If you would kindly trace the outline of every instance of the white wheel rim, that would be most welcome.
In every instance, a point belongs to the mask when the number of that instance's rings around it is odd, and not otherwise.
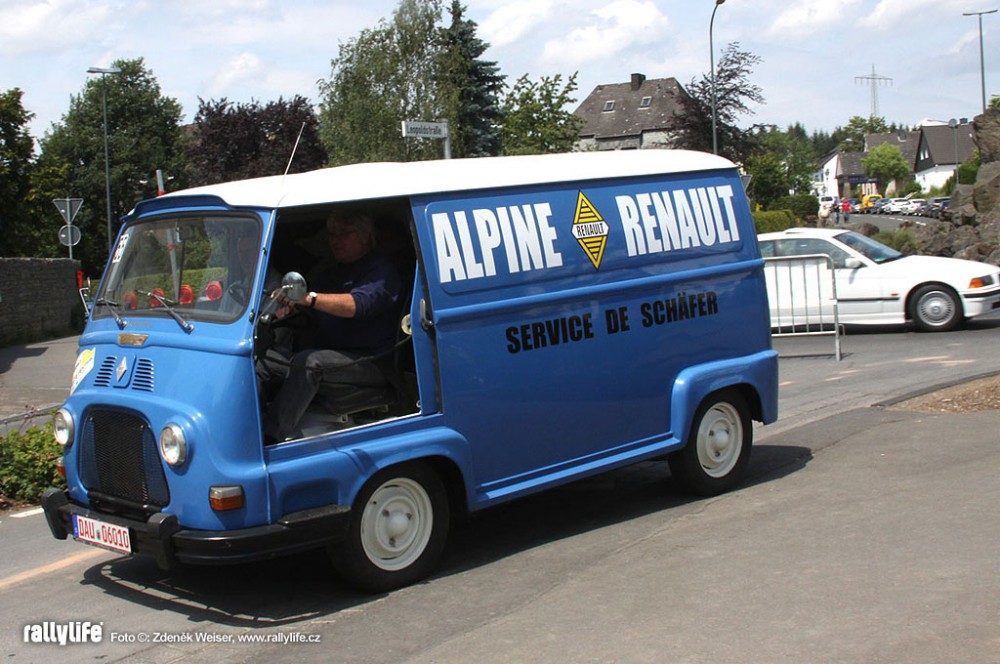
[[[743,425],[738,410],[728,403],[718,403],[706,412],[700,423],[696,441],[699,463],[708,476],[716,479],[724,477],[734,468],[740,457],[743,441]]]
[[[414,563],[424,551],[430,539],[433,525],[433,507],[429,496],[421,484],[408,478],[398,478],[386,482],[376,489],[365,506],[361,520],[360,533],[361,545],[368,559],[379,568],[386,571],[398,571]]]
[[[917,306],[919,315],[922,321],[930,325],[937,326],[945,324],[953,317],[955,309],[955,304],[952,298],[942,291],[933,291],[923,296],[919,301]]]

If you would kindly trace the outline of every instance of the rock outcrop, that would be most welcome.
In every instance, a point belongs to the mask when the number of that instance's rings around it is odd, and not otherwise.
[[[981,162],[975,185],[959,185],[952,194],[950,203],[951,219],[947,221],[930,221],[921,226],[912,225],[908,228],[920,244],[920,254],[950,256],[1000,265],[1000,109],[991,109],[974,119],[974,126]]]

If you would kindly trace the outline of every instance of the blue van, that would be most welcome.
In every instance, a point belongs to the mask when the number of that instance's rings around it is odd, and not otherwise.
[[[470,512],[631,463],[663,456],[679,485],[701,496],[719,494],[740,482],[752,448],[752,421],[773,422],[777,415],[777,355],[772,349],[763,266],[747,201],[735,165],[719,157],[695,152],[653,150],[355,165],[196,188],[140,202],[125,220],[92,304],[72,378],[72,393],[54,419],[68,490],[46,491],[43,504],[51,533],[126,554],[152,555],[159,565],[239,563],[324,546],[347,583],[375,592],[408,584],[429,575],[444,546],[451,514]],[[373,254],[393,275],[396,311],[381,349],[354,361],[376,365],[379,380],[321,380],[293,418],[293,434],[267,437],[267,422],[289,414],[281,406],[299,355],[339,340],[317,335],[335,297],[318,287],[322,266],[339,252],[328,220],[347,213],[367,217]]]

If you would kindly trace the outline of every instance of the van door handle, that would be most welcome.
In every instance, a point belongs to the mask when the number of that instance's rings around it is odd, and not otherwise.
[[[419,304],[420,321],[421,327],[424,331],[430,331],[435,325],[428,315],[428,306],[425,299],[421,297]]]

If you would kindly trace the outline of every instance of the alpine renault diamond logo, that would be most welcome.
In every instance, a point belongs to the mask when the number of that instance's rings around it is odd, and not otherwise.
[[[576,211],[572,227],[572,233],[596,269],[599,269],[606,246],[609,231],[609,227],[600,214],[581,191],[578,198]]]
[[[122,357],[116,367],[116,377],[118,382],[121,382],[123,378],[126,374],[128,370],[128,363],[126,357]]]

